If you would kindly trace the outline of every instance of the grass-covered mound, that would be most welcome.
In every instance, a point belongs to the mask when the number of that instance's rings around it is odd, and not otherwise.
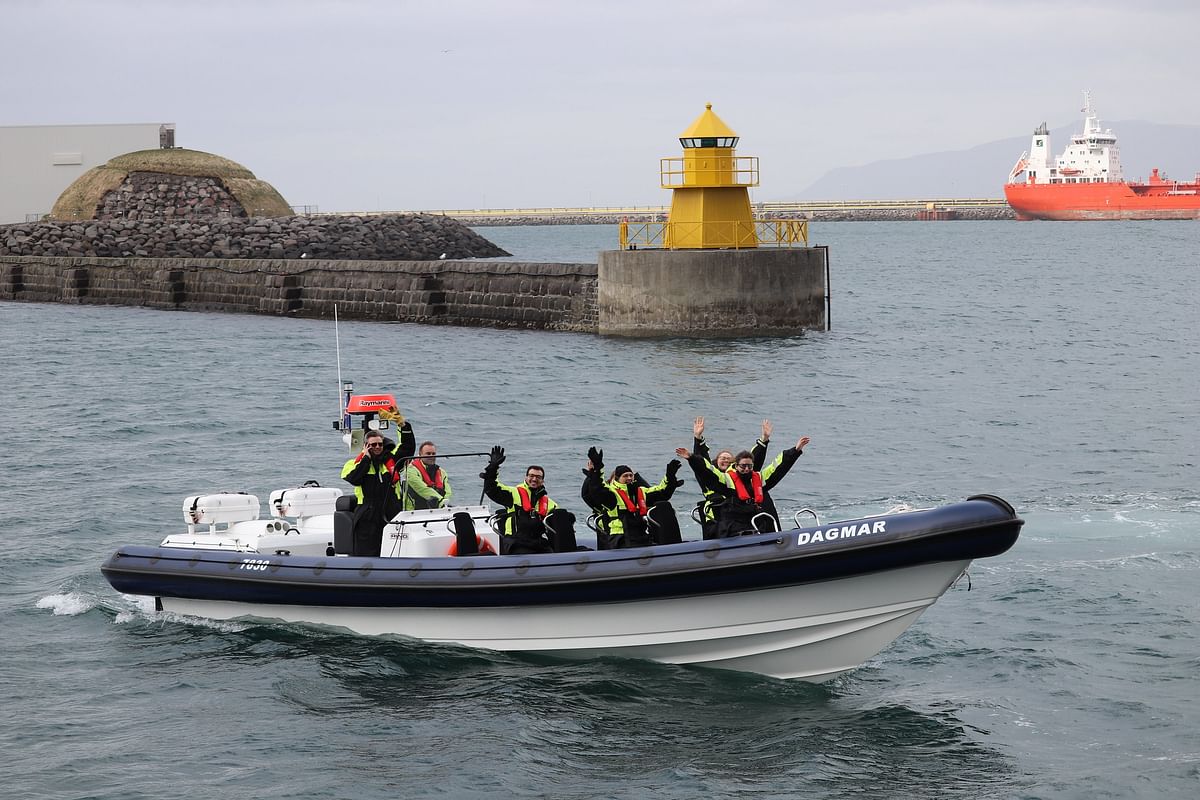
[[[52,220],[69,221],[121,217],[112,209],[135,207],[139,218],[156,217],[188,218],[192,206],[175,203],[160,209],[146,207],[155,203],[156,196],[147,196],[144,187],[149,184],[191,185],[186,179],[202,179],[206,185],[217,185],[231,196],[241,208],[234,216],[279,217],[292,215],[292,211],[282,196],[269,184],[256,178],[251,171],[231,160],[206,152],[177,148],[136,151],[118,156],[82,175],[60,195],[50,214]],[[113,192],[133,196],[137,202],[113,203]],[[195,214],[200,217],[207,206],[196,208]],[[170,193],[174,199],[179,191]]]

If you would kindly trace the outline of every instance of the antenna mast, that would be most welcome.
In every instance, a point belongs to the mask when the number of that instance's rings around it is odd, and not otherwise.
[[[338,385],[339,417],[343,415],[345,411],[345,407],[341,404],[342,390],[342,374],[340,356],[340,340],[338,316],[337,306],[335,303],[334,308],[335,336],[335,343]]]
[[[353,391],[353,383],[343,383],[340,355],[340,338],[338,314],[336,303],[334,309],[336,359],[338,379],[338,417],[334,422],[334,429],[348,432],[351,428],[351,418],[348,410],[350,397]]]

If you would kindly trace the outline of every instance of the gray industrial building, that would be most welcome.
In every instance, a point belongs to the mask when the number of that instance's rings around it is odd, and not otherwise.
[[[48,213],[61,193],[85,172],[125,153],[162,147],[173,147],[175,125],[171,123],[146,123],[140,124],[59,125],[41,126],[0,126],[0,224],[33,221]]]

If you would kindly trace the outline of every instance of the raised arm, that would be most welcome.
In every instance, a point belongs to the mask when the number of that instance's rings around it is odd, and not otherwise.
[[[673,495],[676,489],[684,485],[684,481],[677,477],[681,464],[680,460],[674,458],[667,464],[663,480],[654,486],[646,490],[647,503],[669,500]]]
[[[768,489],[773,488],[788,472],[802,453],[804,447],[808,445],[810,441],[809,437],[803,435],[798,441],[795,447],[788,448],[781,452],[772,463],[762,471],[764,486]]]
[[[702,489],[719,490],[727,489],[726,476],[719,472],[716,467],[698,453],[694,453],[682,447],[676,449],[676,456],[687,461],[698,483]]]
[[[405,418],[397,430],[398,441],[392,453],[399,459],[403,459],[405,464],[415,454],[416,450],[415,436],[410,421]]]
[[[509,488],[498,482],[498,473],[500,465],[504,462],[505,458],[504,448],[497,445],[491,449],[489,462],[481,474],[484,482],[484,494],[495,502],[507,507],[512,505],[512,493]]]
[[[766,455],[773,427],[769,420],[765,419],[762,422],[760,438],[756,442],[751,452],[755,471],[761,471],[766,461]]]
[[[366,480],[372,463],[367,451],[365,444],[363,450],[353,459],[348,460],[344,465],[341,473],[341,477],[352,485],[359,486]]]
[[[581,491],[581,498],[592,510],[615,507],[617,499],[605,483],[603,477],[603,451],[591,446],[588,452],[588,458],[587,467],[584,471],[585,477]]]
[[[699,416],[695,418],[693,426],[693,451],[706,461],[710,461],[710,451],[704,438],[705,424],[704,416]]]

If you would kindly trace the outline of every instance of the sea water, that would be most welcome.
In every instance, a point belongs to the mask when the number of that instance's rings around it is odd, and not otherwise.
[[[0,524],[7,555],[0,595],[3,798],[391,798],[435,797],[1056,798],[1195,797],[1200,790],[1200,592],[1200,475],[1196,429],[1200,366],[1200,317],[1196,302],[1200,226],[1193,223],[949,223],[814,223],[811,239],[831,246],[832,330],[783,339],[623,341],[576,334],[317,321],[105,307],[0,303]],[[507,448],[502,477],[514,483],[527,463],[544,465],[551,495],[583,516],[578,490],[589,445],[656,479],[701,414],[714,447],[749,446],[766,417],[774,423],[773,451],[809,434],[813,442],[774,495],[784,514],[808,505],[830,520],[993,493],[1014,503],[1027,525],[1010,553],[980,562],[897,642],[859,669],[824,685],[619,659],[573,662],[357,636],[294,625],[204,621],[153,612],[152,601],[116,594],[99,575],[98,565],[120,544],[151,544],[182,527],[183,496],[225,490],[266,494],[311,479],[334,486],[347,450],[330,424],[338,414],[340,378],[362,390],[395,392],[420,437],[436,440],[441,453]],[[521,260],[590,261],[617,241],[613,226],[479,229]],[[478,458],[446,462],[463,496],[478,492]],[[698,495],[691,479],[677,497],[682,516]]]

